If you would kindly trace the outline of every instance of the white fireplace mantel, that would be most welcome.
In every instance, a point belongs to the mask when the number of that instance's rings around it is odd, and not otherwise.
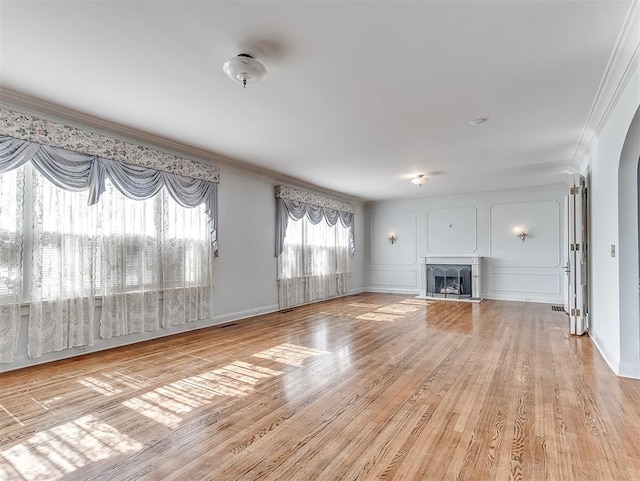
[[[471,272],[472,290],[471,301],[477,301],[481,300],[481,257],[476,256],[472,257],[459,256],[441,257],[439,256],[419,257],[420,271],[420,298],[431,298],[427,293],[427,267],[430,265],[467,265],[471,266]]]

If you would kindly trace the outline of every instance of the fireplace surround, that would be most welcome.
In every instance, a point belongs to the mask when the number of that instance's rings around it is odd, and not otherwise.
[[[460,300],[476,302],[481,301],[481,278],[480,274],[481,262],[481,257],[420,257],[420,298],[425,298],[449,300]]]

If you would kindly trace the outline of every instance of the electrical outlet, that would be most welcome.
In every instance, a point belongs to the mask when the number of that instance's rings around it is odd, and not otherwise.
[[[87,352],[87,347],[85,346],[80,346],[76,348],[76,352],[79,354],[82,354]]]

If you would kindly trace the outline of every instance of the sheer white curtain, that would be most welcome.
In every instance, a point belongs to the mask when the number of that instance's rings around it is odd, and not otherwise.
[[[349,241],[349,230],[339,222],[334,226],[329,226],[324,219],[320,223],[313,225],[306,216],[299,220],[289,219],[283,246],[283,251],[278,257],[278,281],[279,305],[281,309],[346,293],[348,289],[347,281],[350,268]]]
[[[100,322],[100,336],[104,338],[159,329],[161,316],[159,300],[161,285],[160,258],[161,239],[158,235],[161,223],[161,193],[147,200],[138,201],[129,199],[119,192],[110,181],[106,181],[106,190],[97,206],[100,212],[99,221],[101,264],[102,310]]]
[[[212,317],[212,254],[211,239],[204,204],[194,208],[185,208],[177,204],[164,189],[150,199],[143,201],[136,201],[126,198],[108,182],[106,192],[102,195],[99,205],[101,212],[102,277],[103,293],[100,333],[103,338],[138,332],[148,331]]]
[[[13,361],[17,345],[22,297],[22,264],[23,242],[23,207],[24,185],[24,167],[0,174],[0,362],[9,362]]]
[[[32,359],[50,351],[93,344],[95,335],[95,303],[102,298],[101,336],[106,337],[157,329],[212,316],[212,257],[217,254],[217,187],[219,171],[185,159],[177,165],[173,156],[131,144],[119,143],[116,151],[96,149],[110,158],[98,157],[0,134],[0,362],[12,362],[16,353],[22,305],[29,302],[28,352]],[[20,115],[12,120],[25,125],[15,128],[23,135],[38,126],[37,140],[44,130],[54,132],[51,141],[83,145],[91,150],[112,140],[103,137]],[[115,162],[112,158],[131,160],[133,164]]]
[[[163,327],[178,325],[199,319],[212,318],[213,283],[211,266],[213,261],[209,230],[204,205],[195,208],[187,209],[180,206],[165,194],[162,199],[162,243],[163,314],[162,319]]]
[[[29,165],[25,165],[32,181],[31,193],[33,206],[32,255],[30,293],[30,311],[28,349],[30,357],[38,357],[45,353],[76,346],[93,345],[94,316],[96,288],[96,240],[95,221],[96,209],[87,207],[87,192],[69,192],[55,186]]]
[[[71,192],[55,186],[30,165],[0,174],[0,362],[12,362],[17,346],[21,305],[26,300],[29,304],[28,351],[30,357],[35,358],[47,353],[77,346],[94,344],[96,299],[102,297],[100,334],[103,338],[158,329],[212,317],[212,274],[213,252],[205,204],[190,209],[178,205],[164,189],[148,200],[139,201],[126,198],[110,182],[98,205],[87,206],[87,191]]]

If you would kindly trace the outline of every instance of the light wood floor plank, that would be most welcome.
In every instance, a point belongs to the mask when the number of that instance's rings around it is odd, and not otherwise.
[[[640,381],[616,378],[587,337],[570,337],[567,317],[544,304],[486,301],[478,304],[424,301],[397,295],[361,294],[240,321],[231,326],[210,328],[0,375],[0,480],[74,480],[340,480],[598,480],[640,480]]]

